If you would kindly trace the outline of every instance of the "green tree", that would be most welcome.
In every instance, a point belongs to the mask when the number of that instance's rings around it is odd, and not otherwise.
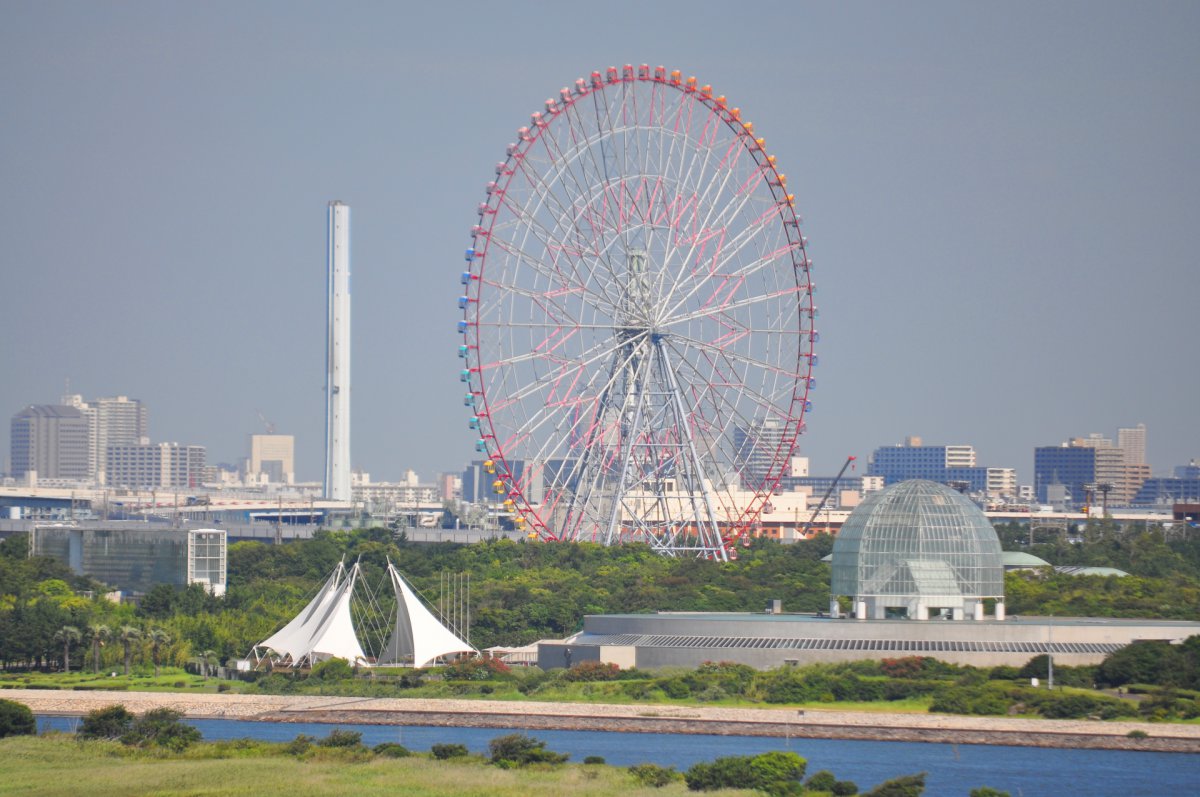
[[[132,654],[132,648],[135,643],[140,640],[142,635],[140,630],[136,626],[128,625],[123,625],[117,632],[117,639],[122,644],[124,656],[124,673],[126,677],[130,673]]]
[[[70,672],[70,653],[71,645],[81,640],[81,634],[79,629],[75,626],[67,625],[55,632],[54,637],[57,641],[61,642],[63,646],[63,656],[62,660],[64,672]]]
[[[13,701],[0,699],[0,739],[10,736],[37,734],[36,719],[27,705]]]

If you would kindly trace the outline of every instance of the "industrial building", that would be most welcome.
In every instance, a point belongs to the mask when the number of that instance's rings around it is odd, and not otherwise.
[[[1002,665],[1020,666],[1036,655],[1049,654],[1063,665],[1095,664],[1120,648],[1138,640],[1179,640],[1200,633],[1200,622],[1134,619],[1010,617],[1004,610],[1002,554],[996,533],[979,508],[951,488],[928,481],[905,481],[870,495],[848,517],[835,543],[832,559],[831,612],[812,614],[783,614],[777,603],[760,613],[666,613],[635,615],[593,615],[585,617],[583,630],[568,639],[538,644],[538,665],[547,669],[587,661],[608,661],[624,668],[695,667],[707,661],[733,661],[764,669],[783,665],[927,655],[951,663],[987,667]]]

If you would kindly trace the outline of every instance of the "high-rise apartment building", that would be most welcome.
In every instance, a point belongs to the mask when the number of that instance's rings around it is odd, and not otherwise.
[[[131,399],[125,396],[103,397],[85,401],[81,395],[67,395],[62,398],[62,404],[78,409],[88,420],[88,478],[103,486],[107,481],[105,469],[107,460],[107,449],[109,445],[134,445],[148,441],[148,414],[146,406],[139,399]]]
[[[107,450],[106,469],[109,484],[113,486],[147,490],[156,489],[191,489],[201,486],[205,468],[206,450],[204,446],[184,445],[176,443],[156,443],[131,445],[110,445]]]
[[[875,450],[869,459],[867,475],[883,476],[887,485],[910,479],[926,479],[938,482],[944,482],[951,478],[946,471],[953,469],[976,468],[976,453],[971,445],[924,445],[920,437],[908,437],[902,445],[882,447]]]
[[[88,476],[88,420],[77,408],[61,405],[32,405],[16,413],[11,419],[10,432],[10,451],[12,475],[19,479],[35,474],[40,479],[86,480]]]
[[[1146,464],[1146,426],[1140,423],[1134,428],[1119,428],[1117,436],[1117,446],[1123,450],[1125,463],[1129,465],[1139,465]]]

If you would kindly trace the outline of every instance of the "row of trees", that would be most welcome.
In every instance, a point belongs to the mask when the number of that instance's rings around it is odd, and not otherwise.
[[[828,607],[829,566],[820,559],[833,549],[830,536],[791,545],[758,540],[735,562],[719,565],[694,559],[661,557],[640,544],[609,548],[591,544],[536,544],[501,540],[473,545],[408,543],[381,529],[319,532],[312,540],[277,546],[254,542],[235,543],[228,548],[229,588],[225,597],[216,599],[200,588],[155,587],[136,607],[99,599],[104,588],[52,559],[28,557],[25,537],[17,536],[0,543],[0,664],[39,667],[83,666],[89,652],[93,670],[144,661],[201,667],[243,655],[301,608],[341,559],[361,561],[367,583],[384,596],[386,560],[394,561],[419,591],[436,603],[442,572],[470,572],[471,641],[478,647],[524,644],[545,637],[561,637],[578,630],[585,614],[662,610],[757,611],[778,597],[789,611],[816,611]],[[1126,578],[1075,577],[1043,572],[1011,573],[1005,578],[1009,613],[1180,618],[1200,617],[1200,545],[1186,539],[1166,540],[1158,530],[1109,531],[1084,544],[1048,543],[1031,549],[1051,561],[1112,565],[1135,574]],[[389,623],[383,621],[366,647],[379,646]]]

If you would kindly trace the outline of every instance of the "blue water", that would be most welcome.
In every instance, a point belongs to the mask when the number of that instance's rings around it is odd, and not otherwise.
[[[1057,797],[1076,795],[1119,797],[1200,794],[1200,755],[1093,750],[1070,750],[1022,747],[702,735],[652,734],[585,731],[534,730],[530,734],[547,743],[547,749],[569,753],[576,763],[589,755],[603,756],[608,764],[620,766],[649,762],[684,770],[695,763],[729,755],[751,755],[773,750],[791,750],[808,759],[808,775],[827,768],[840,779],[854,780],[862,790],[899,775],[926,771],[928,797],[965,797],[971,789],[984,785],[1009,792],[1014,797]],[[421,752],[436,743],[462,743],[475,753],[485,753],[489,739],[524,729],[466,728],[259,722],[228,720],[190,720],[208,741],[249,737],[273,741],[287,741],[302,733],[321,738],[335,727],[362,732],[364,743],[397,742]],[[73,731],[78,726],[78,717],[38,717],[39,730]]]

